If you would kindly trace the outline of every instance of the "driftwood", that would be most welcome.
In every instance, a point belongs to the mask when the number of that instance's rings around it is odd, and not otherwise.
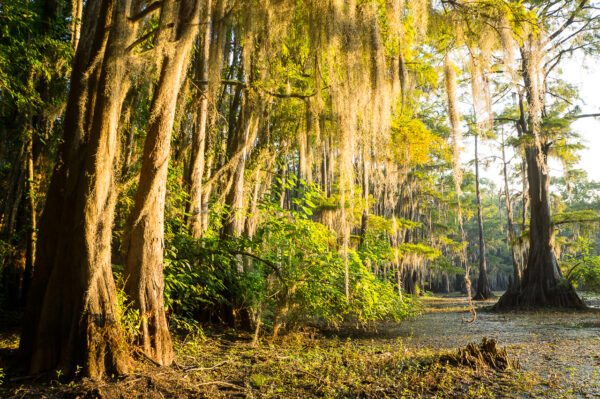
[[[461,348],[455,353],[448,354],[440,356],[440,362],[458,366],[466,366],[475,369],[483,369],[490,368],[498,371],[502,371],[519,368],[518,361],[511,360],[504,348],[498,348],[496,339],[489,339],[484,337],[481,344],[471,343],[465,347]]]

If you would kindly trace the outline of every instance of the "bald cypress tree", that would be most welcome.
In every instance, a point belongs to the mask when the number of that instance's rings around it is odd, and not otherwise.
[[[129,46],[133,41],[136,30],[128,19],[134,8],[129,1],[93,0],[86,3],[81,30],[81,37],[74,60],[70,91],[64,121],[64,134],[40,223],[36,262],[26,320],[19,346],[29,362],[29,370],[33,373],[55,369],[70,373],[81,367],[91,377],[99,377],[107,373],[118,374],[128,371],[128,356],[122,344],[119,316],[116,306],[116,292],[110,261],[111,233],[115,202],[114,178],[116,156],[118,152],[117,130],[122,104],[129,86]]]
[[[581,308],[585,306],[570,283],[564,280],[555,253],[554,242],[555,228],[552,221],[550,198],[550,169],[548,163],[551,149],[555,138],[551,129],[546,129],[544,123],[547,105],[546,99],[549,76],[560,63],[565,55],[594,46],[592,35],[587,34],[589,30],[597,32],[600,15],[593,7],[589,8],[589,1],[583,0],[578,2],[560,1],[548,6],[538,5],[532,8],[536,14],[538,33],[525,33],[520,48],[522,64],[520,69],[524,90],[517,127],[526,139],[524,147],[527,174],[530,217],[529,230],[529,247],[527,259],[520,286],[506,292],[495,305],[496,309],[556,306],[563,307]],[[560,18],[554,15],[559,11]]]
[[[163,256],[164,250],[164,217],[168,166],[170,155],[170,145],[177,100],[186,73],[193,44],[199,28],[200,0],[183,0],[178,2],[166,1],[162,3],[158,35],[155,39],[158,56],[158,82],[155,88],[150,109],[150,117],[143,155],[138,187],[133,209],[128,219],[123,246],[125,258],[125,290],[142,317],[141,328],[141,345],[146,355],[161,365],[169,365],[173,359],[172,346],[164,308]],[[167,28],[172,25],[174,34]]]

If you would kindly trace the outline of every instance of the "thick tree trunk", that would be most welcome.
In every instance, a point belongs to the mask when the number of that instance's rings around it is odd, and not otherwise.
[[[544,144],[542,148],[543,153],[539,154],[539,147],[531,143],[526,149],[526,154],[529,188],[529,197],[531,202],[529,239],[530,243],[529,254],[520,289],[508,291],[503,295],[495,306],[497,310],[512,308],[553,307],[586,308],[584,304],[570,284],[562,280],[562,274],[556,258],[553,246],[553,226],[551,220],[549,193],[550,176],[548,175],[547,156],[548,145]]]
[[[479,245],[479,275],[477,283],[476,292],[473,298],[475,300],[485,300],[493,297],[487,277],[486,247],[485,242],[481,199],[478,150],[478,133],[475,136],[475,147],[476,193],[478,217]]]
[[[520,116],[517,126],[520,135],[528,135],[529,140],[525,146],[525,159],[527,167],[527,180],[530,205],[529,248],[526,264],[519,290],[509,290],[503,295],[495,306],[496,310],[515,308],[554,307],[585,308],[585,305],[569,282],[563,280],[553,247],[554,237],[554,227],[551,220],[550,193],[550,179],[548,161],[548,152],[551,145],[540,133],[543,110],[543,89],[535,84],[536,78],[529,73],[538,70],[539,66],[532,66],[528,63],[539,62],[535,57],[530,56],[528,51],[522,49],[523,74],[529,108],[527,123],[525,121],[525,108],[521,96],[519,100]]]
[[[163,256],[164,244],[164,214],[171,135],[175,114],[178,95],[186,73],[187,65],[198,25],[199,4],[198,0],[181,0],[177,11],[174,1],[163,5],[161,20],[166,26],[174,20],[177,33],[175,44],[170,41],[159,47],[163,51],[158,80],[151,106],[151,117],[145,144],[140,177],[133,210],[128,219],[123,248],[126,254],[125,269],[126,284],[125,290],[142,316],[141,342],[145,355],[161,365],[169,365],[173,359],[172,345],[164,308]]]
[[[115,199],[114,181],[115,163],[118,147],[117,131],[121,107],[128,87],[127,48],[132,41],[134,31],[127,19],[131,2],[108,0],[99,0],[86,3],[80,44],[76,53],[64,123],[64,135],[40,224],[35,267],[28,309],[20,345],[23,353],[29,361],[30,373],[59,369],[72,374],[80,365],[90,377],[99,377],[105,374],[120,374],[127,371],[129,360],[122,339],[118,312],[116,306],[116,291],[110,263],[110,248]]]
[[[418,290],[418,282],[417,278],[418,278],[416,270],[408,270],[405,278],[404,279],[405,288],[407,293],[411,295],[416,295]]]

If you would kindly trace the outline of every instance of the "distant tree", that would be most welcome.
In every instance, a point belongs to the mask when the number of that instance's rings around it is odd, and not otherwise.
[[[476,131],[475,136],[475,176],[476,190],[477,214],[479,237],[479,274],[477,282],[475,294],[473,299],[478,300],[485,300],[493,297],[487,277],[487,262],[486,247],[484,233],[484,225],[482,207],[482,203],[480,185],[479,162],[478,145],[478,139],[479,135]]]

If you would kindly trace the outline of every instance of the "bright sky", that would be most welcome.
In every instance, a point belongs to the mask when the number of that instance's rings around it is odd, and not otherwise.
[[[565,78],[580,86],[580,90],[581,96],[585,103],[581,113],[600,113],[600,60],[595,60],[590,58],[584,62],[570,62],[564,70]],[[581,152],[581,160],[579,164],[580,168],[586,170],[590,179],[600,181],[600,118],[586,118],[576,121],[573,125],[574,129],[580,133],[584,144],[587,148]]]
[[[580,95],[583,102],[581,113],[585,114],[600,113],[600,60],[590,58],[586,59],[580,58],[565,61],[562,78],[567,81],[580,87]],[[573,129],[580,134],[582,142],[587,148],[580,151],[581,159],[577,167],[586,171],[590,180],[600,181],[600,118],[582,118],[573,123]],[[499,165],[495,163],[482,170],[482,175],[499,185],[503,184],[503,179]],[[464,148],[461,158],[463,165],[473,159],[473,139],[465,137]],[[490,148],[490,144],[484,143],[481,149],[481,158],[492,155],[497,156],[501,155],[497,149]],[[561,163],[551,160],[550,164],[552,176],[559,176],[563,173]],[[512,154],[507,154],[507,158],[511,158]]]

